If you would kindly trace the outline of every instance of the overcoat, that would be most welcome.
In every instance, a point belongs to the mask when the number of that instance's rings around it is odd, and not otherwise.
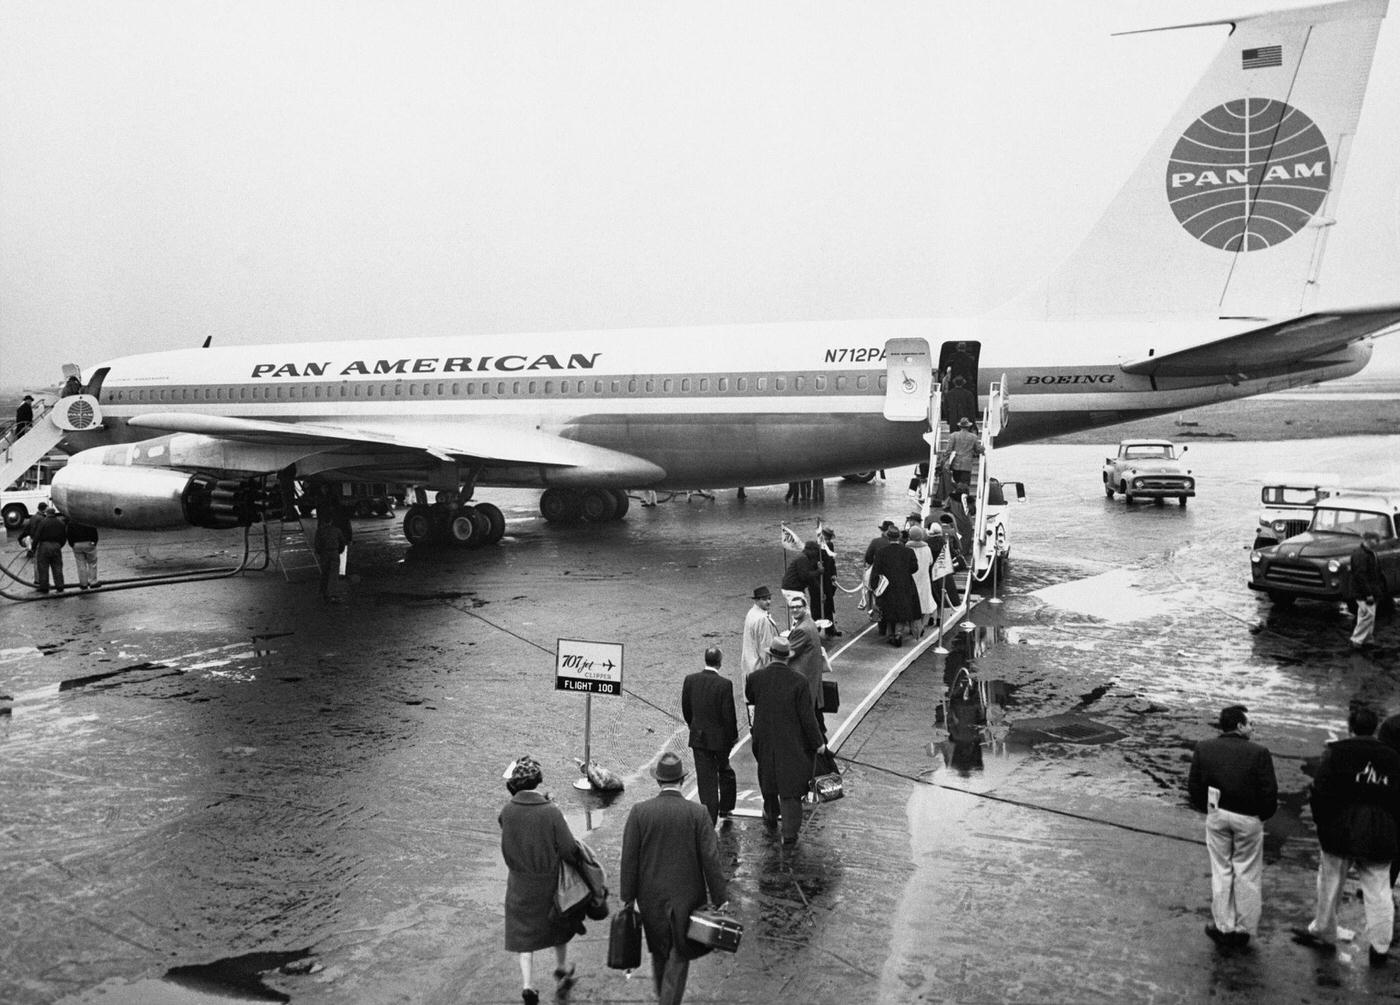
[[[934,559],[934,555],[928,544],[922,541],[913,542],[908,546],[915,555],[917,563],[915,578],[915,585],[921,612],[926,615],[934,613],[935,605],[931,575]]]
[[[529,952],[548,948],[568,942],[576,932],[573,924],[557,917],[553,909],[560,860],[578,863],[579,848],[560,809],[535,789],[516,793],[501,811],[498,819],[502,830],[501,847],[508,873],[505,903],[505,950],[515,952]]]
[[[826,659],[824,655],[818,630],[809,617],[800,625],[789,629],[788,636],[791,652],[787,662],[790,668],[802,675],[811,691],[814,707],[820,710],[823,706],[822,678],[826,668]]]
[[[1400,815],[1400,754],[1373,736],[1352,736],[1326,745],[1311,787],[1310,803],[1320,846],[1329,854],[1369,863],[1393,861],[1399,853],[1397,819]]]
[[[664,959],[674,945],[687,960],[708,953],[709,948],[685,938],[691,912],[709,902],[717,906],[728,899],[726,879],[720,862],[714,826],[704,806],[686,799],[678,789],[664,789],[656,796],[632,807],[624,827],[619,894],[623,903],[636,900],[650,952]]]
[[[751,733],[760,786],[765,793],[775,791],[781,797],[800,798],[807,792],[812,775],[813,757],[823,742],[808,684],[802,676],[783,662],[776,661],[749,676],[746,688],[746,700],[755,706]]]
[[[711,669],[690,673],[684,680],[682,690],[682,715],[689,728],[689,746],[694,749],[714,751],[728,755],[738,738],[733,686],[729,679]]]
[[[871,573],[872,590],[878,583],[881,576],[885,576],[890,584],[876,602],[884,621],[899,623],[916,620],[922,615],[914,579],[918,571],[918,561],[912,550],[906,545],[893,541],[876,554]]]

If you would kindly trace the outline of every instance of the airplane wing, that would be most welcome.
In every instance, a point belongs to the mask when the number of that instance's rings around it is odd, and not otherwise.
[[[258,446],[288,446],[332,450],[351,446],[396,449],[417,454],[422,452],[445,461],[474,461],[510,465],[539,465],[549,467],[585,467],[603,474],[635,476],[637,484],[648,484],[665,477],[665,469],[636,456],[572,440],[538,430],[527,430],[481,422],[450,425],[446,437],[438,426],[431,432],[410,425],[391,432],[306,422],[280,422],[204,414],[154,412],[131,417],[128,426],[168,432],[196,434]]]
[[[1154,377],[1217,377],[1223,374],[1239,374],[1247,377],[1293,364],[1304,364],[1344,348],[1362,339],[1388,333],[1400,325],[1400,303],[1381,306],[1308,314],[1179,351],[1140,359],[1122,365],[1123,372]]]

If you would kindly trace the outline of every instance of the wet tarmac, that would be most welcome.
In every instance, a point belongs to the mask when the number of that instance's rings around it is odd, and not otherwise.
[[[542,759],[548,788],[608,865],[616,865],[626,808],[655,790],[645,768],[662,748],[680,749],[679,683],[711,643],[733,661],[751,587],[781,576],[780,521],[807,537],[819,512],[837,530],[847,587],[879,520],[908,513],[905,470],[865,486],[830,482],[823,503],[792,507],[780,486],[668,501],[602,528],[546,528],[529,493],[483,493],[506,510],[509,537],[495,549],[412,554],[394,521],[357,521],[349,602],[323,605],[312,582],[289,582],[277,571],[0,607],[0,803],[7,910],[0,947],[0,1000],[17,1003],[519,1002],[515,961],[500,948],[504,882],[496,815],[505,800],[500,767],[527,749]],[[1348,652],[1349,619],[1335,607],[1303,604],[1278,614],[1245,587],[1261,471],[1336,469],[1344,479],[1400,483],[1398,437],[1265,444],[1193,442],[1200,495],[1186,508],[1106,501],[1098,480],[1105,447],[1026,445],[997,452],[996,474],[1026,482],[1029,498],[1012,509],[1012,567],[999,604],[977,604],[966,629],[911,664],[842,746],[847,797],[814,808],[796,850],[783,852],[756,821],[739,820],[720,835],[745,941],[737,956],[710,956],[694,965],[687,1000],[701,1002],[1336,1001],[1400,995],[1400,962],[1375,972],[1349,950],[1327,959],[1291,943],[1287,929],[1308,919],[1317,851],[1306,806],[1307,771],[1358,697],[1400,711],[1395,625],[1366,656]],[[1255,948],[1226,957],[1204,936],[1209,885],[1201,818],[1183,803],[1189,752],[1224,703],[1249,705],[1259,739],[1274,751],[1284,805],[1268,827],[1264,920]],[[583,698],[554,689],[553,652],[558,637],[622,642],[625,695],[592,700],[592,755],[628,783],[612,800],[572,788],[583,747]],[[226,565],[242,556],[242,537],[193,531],[158,538],[104,534],[100,560],[104,580]],[[604,969],[605,923],[574,942],[582,977],[574,1001],[647,1002],[647,982]],[[897,661],[901,654],[858,632],[863,617],[843,595],[838,612],[850,659]]]

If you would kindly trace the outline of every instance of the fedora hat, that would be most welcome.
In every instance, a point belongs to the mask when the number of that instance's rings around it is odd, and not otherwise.
[[[887,519],[882,521],[878,528],[881,533],[883,533],[892,528],[897,529],[897,526],[890,520]]]
[[[653,776],[658,782],[671,783],[682,781],[686,776],[685,766],[679,756],[668,751],[662,754],[658,759],[651,772]]]
[[[769,649],[769,653],[773,656],[779,659],[786,660],[791,654],[791,650],[789,642],[784,636],[778,635],[770,642]]]
[[[959,419],[958,424],[959,428],[970,428],[972,424],[968,418],[964,417]]]
[[[753,591],[751,599],[757,600],[764,599],[771,599],[772,594],[770,588],[765,585],[756,587]]]

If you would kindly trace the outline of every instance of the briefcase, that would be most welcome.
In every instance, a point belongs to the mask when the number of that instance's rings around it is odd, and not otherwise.
[[[821,684],[822,688],[822,698],[823,702],[822,709],[823,713],[835,713],[839,711],[840,699],[838,682],[831,680],[823,680]]]
[[[743,931],[743,924],[733,919],[713,912],[697,911],[691,914],[686,938],[712,949],[732,953],[738,950]]]

